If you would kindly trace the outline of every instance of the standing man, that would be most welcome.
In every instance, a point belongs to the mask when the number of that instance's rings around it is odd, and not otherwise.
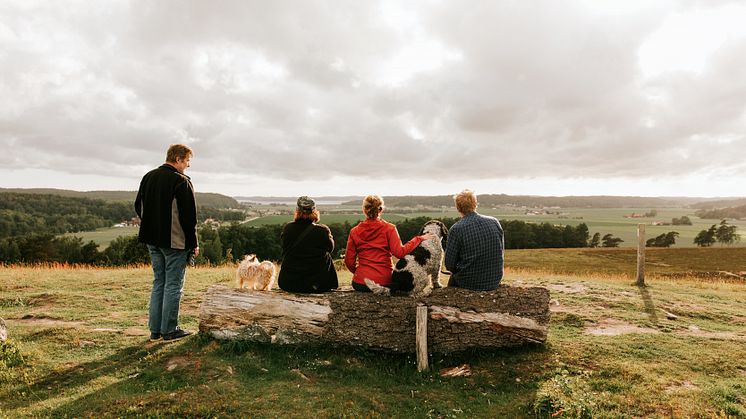
[[[190,179],[184,172],[189,166],[193,153],[191,148],[182,144],[174,144],[169,147],[164,164],[146,174],[141,181],[135,202],[135,210],[141,220],[139,235],[139,241],[146,244],[151,256],[154,278],[149,307],[149,317],[150,341],[172,341],[186,337],[192,333],[178,327],[179,306],[183,288],[186,265],[192,253],[197,256],[199,252],[196,233],[196,207],[193,186]]]
[[[454,196],[456,207],[462,218],[451,227],[448,235],[445,259],[445,266],[452,274],[448,285],[478,291],[495,290],[498,286],[503,276],[504,254],[504,239],[503,230],[497,218],[482,215],[476,212],[477,204],[477,199],[473,191],[465,190]]]

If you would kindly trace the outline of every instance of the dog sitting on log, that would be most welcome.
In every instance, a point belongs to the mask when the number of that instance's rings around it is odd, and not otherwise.
[[[260,263],[255,254],[250,254],[245,256],[239,265],[236,271],[236,280],[238,289],[246,288],[263,291],[270,291],[274,285],[275,279],[275,267],[273,263],[269,261],[263,261]]]
[[[444,248],[447,238],[448,229],[440,220],[430,220],[424,225],[419,234],[431,233],[438,238],[424,241],[408,255],[398,261],[392,273],[392,284],[388,287],[381,286],[369,279],[363,280],[373,293],[381,295],[390,295],[392,291],[399,291],[408,293],[415,298],[423,297],[429,295],[433,288],[440,288],[439,275],[441,271],[442,260],[444,255]]]

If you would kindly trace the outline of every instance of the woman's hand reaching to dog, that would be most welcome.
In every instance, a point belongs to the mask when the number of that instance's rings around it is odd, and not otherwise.
[[[423,235],[422,234],[423,241],[431,240],[436,239],[436,235],[435,235],[432,233],[427,233]]]

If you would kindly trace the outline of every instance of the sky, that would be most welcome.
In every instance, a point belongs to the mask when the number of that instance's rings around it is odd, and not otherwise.
[[[746,2],[713,0],[375,1],[124,1],[0,1],[0,171],[0,188],[46,187],[79,190],[136,190],[143,174],[163,163],[168,145],[182,142],[195,150],[188,172],[197,192],[216,192],[232,196],[417,195],[449,195],[466,188],[483,193],[523,195],[746,196],[746,21]]]

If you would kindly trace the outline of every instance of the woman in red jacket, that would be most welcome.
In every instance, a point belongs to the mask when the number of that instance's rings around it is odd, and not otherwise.
[[[380,216],[384,208],[382,198],[376,195],[369,195],[364,199],[362,207],[366,218],[351,230],[348,239],[345,256],[345,265],[353,274],[352,285],[355,290],[365,292],[371,292],[363,280],[367,278],[383,286],[390,286],[393,269],[391,255],[401,259],[415,249],[422,241],[434,238],[432,234],[426,234],[412,238],[406,245],[402,245],[397,229],[394,225],[381,219]]]

